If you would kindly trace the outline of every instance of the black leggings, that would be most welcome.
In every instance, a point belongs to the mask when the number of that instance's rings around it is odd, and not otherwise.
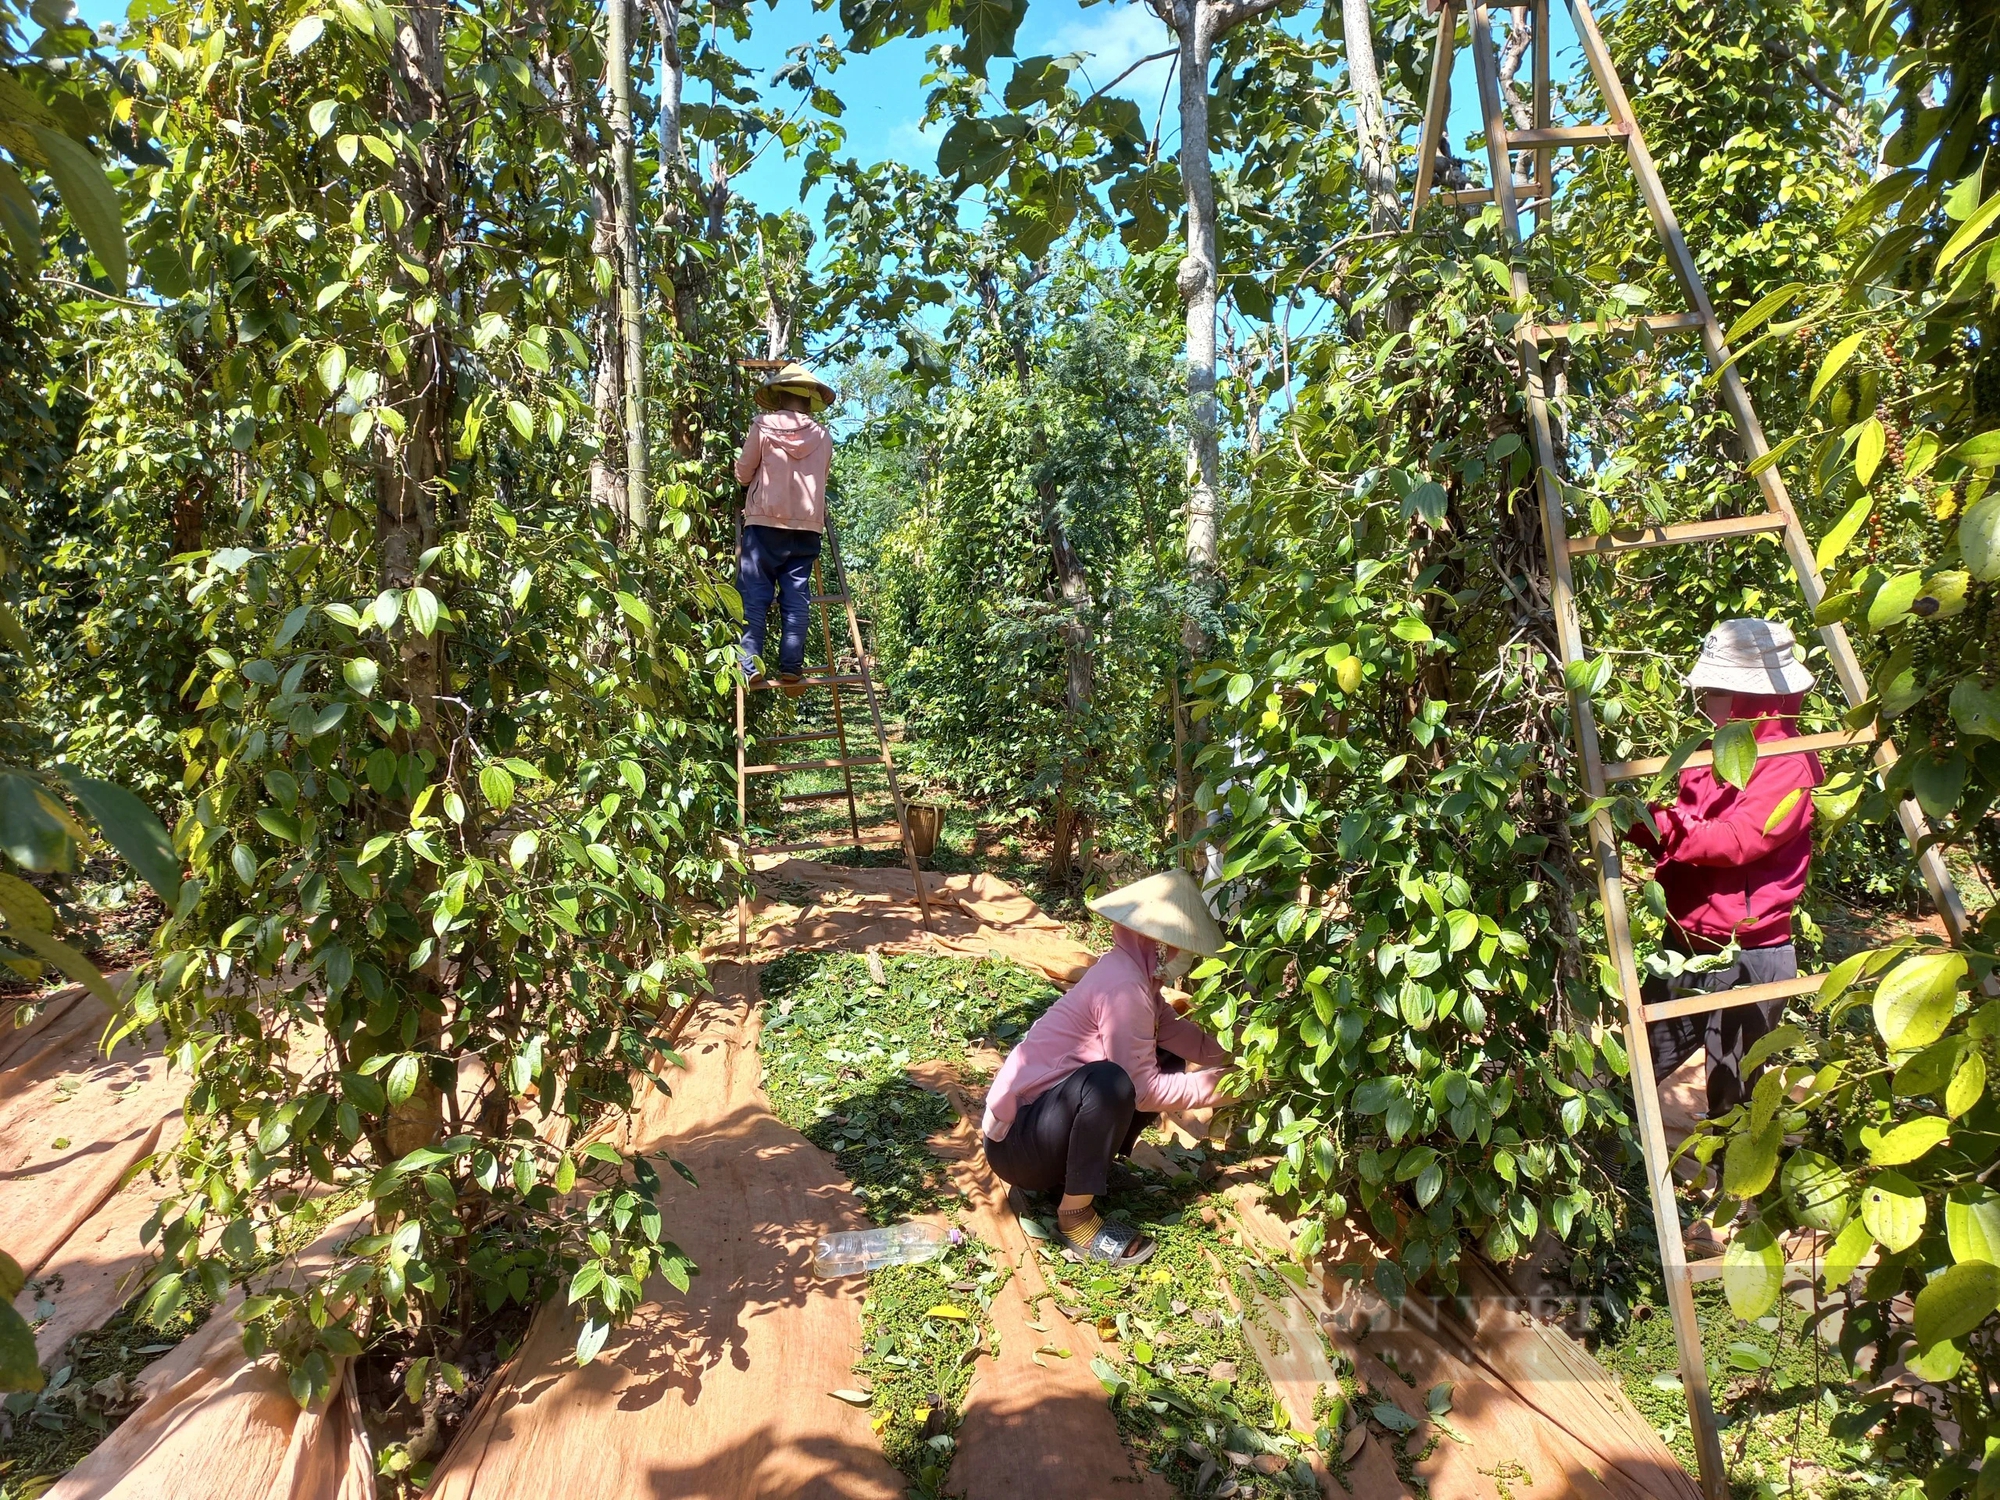
[[[1678,1016],[1647,1024],[1656,1082],[1665,1079],[1698,1050],[1705,1051],[1707,1114],[1713,1118],[1745,1101],[1762,1068],[1743,1075],[1740,1062],[1751,1046],[1778,1024],[1785,1002],[1770,1001]],[[1790,944],[1741,949],[1732,965],[1703,973],[1685,974],[1671,983],[1652,977],[1643,988],[1646,1003],[1659,1003],[1677,995],[1713,992],[1794,978],[1799,975],[1795,947]],[[1719,952],[1719,945],[1684,937],[1667,945],[1680,951]]]
[[[1111,1161],[1129,1153],[1142,1132],[1157,1116],[1137,1109],[1133,1081],[1120,1065],[1106,1060],[1079,1067],[1019,1111],[1005,1139],[984,1141],[988,1164],[1004,1181],[1028,1191],[1098,1196],[1106,1192]],[[1160,1072],[1184,1072],[1184,1059],[1161,1050],[1156,1059]]]

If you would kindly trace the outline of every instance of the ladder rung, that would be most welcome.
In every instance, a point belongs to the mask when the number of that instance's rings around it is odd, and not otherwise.
[[[1824,984],[1825,974],[1813,974],[1775,982],[1737,987],[1727,990],[1681,997],[1643,1007],[1643,1016],[1648,1022],[1788,998],[1817,991]]]
[[[844,836],[826,840],[816,840],[777,845],[744,846],[743,855],[790,853],[862,846],[882,846],[903,843],[899,830],[875,833],[864,833],[858,837]]]
[[[1719,518],[1685,523],[1655,524],[1616,529],[1608,533],[1569,538],[1566,545],[1569,554],[1610,554],[1628,550],[1696,543],[1732,536],[1783,531],[1787,524],[1785,517],[1774,511],[1747,516]]]
[[[837,729],[828,729],[823,731],[797,732],[773,735],[756,736],[755,743],[760,746],[774,744],[808,742],[838,738],[841,731]]]
[[[839,769],[862,766],[881,766],[883,757],[879,756],[833,758],[784,763],[778,763],[743,766],[743,775],[781,774],[810,770]]]
[[[1642,326],[1654,332],[1692,331],[1702,329],[1705,320],[1698,312],[1647,315],[1641,318],[1601,321],[1569,322],[1537,326],[1533,331],[1533,337],[1542,342],[1562,342],[1581,337],[1634,333]]]
[[[1491,187],[1440,191],[1430,195],[1436,200],[1450,206],[1471,206],[1492,203],[1496,195]],[[1526,204],[1547,199],[1552,195],[1547,184],[1523,181],[1518,181],[1514,184],[1517,194],[1517,203]]]
[[[810,596],[810,602],[815,603],[826,603],[833,602],[845,604],[850,601],[850,595],[843,593],[830,593],[820,594],[816,593]]]
[[[833,686],[861,686],[868,680],[860,674],[831,675],[824,673],[803,674],[797,682],[788,684],[773,680],[751,685],[753,690],[776,690],[780,688],[796,689]]]
[[[850,791],[844,787],[833,790],[782,795],[780,800],[785,805],[845,800],[851,795],[858,800],[873,796],[885,795],[887,788],[857,788]]]
[[[1505,143],[1510,150],[1540,147],[1558,147],[1605,143],[1622,140],[1630,135],[1630,126],[1614,122],[1602,124],[1552,127],[1504,132]]]
[[[1871,744],[1879,737],[1875,726],[1859,729],[1789,737],[1758,743],[1759,759],[1786,754],[1814,752]],[[1669,764],[1669,757],[1652,757],[1633,761],[1610,763],[1603,768],[1606,781],[1642,779],[1656,774]],[[1712,751],[1702,750],[1691,754],[1683,764],[1685,768],[1708,766],[1714,761]]]

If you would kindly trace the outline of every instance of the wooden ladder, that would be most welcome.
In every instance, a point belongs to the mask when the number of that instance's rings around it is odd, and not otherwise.
[[[924,927],[932,930],[930,906],[853,598],[845,576],[833,519],[827,515],[822,556],[814,563],[812,603],[818,610],[825,664],[817,671],[807,670],[794,691],[829,690],[833,728],[761,737],[757,746],[837,741],[839,753],[834,757],[752,764],[748,761],[747,714],[749,691],[782,690],[775,679],[753,688],[739,672],[735,692],[735,736],[740,853],[747,871],[754,868],[754,855],[798,853],[844,847],[862,848],[900,843],[913,881]],[[839,791],[780,795],[779,807],[845,799],[850,836],[752,845],[748,817],[748,786],[751,777],[839,769],[844,787]],[[896,828],[862,830],[854,783],[854,769],[879,764],[885,773]],[[858,688],[865,697],[878,750],[876,755],[853,755],[848,737],[842,694]],[[828,612],[829,604],[844,609],[854,670],[842,671]],[[749,895],[747,883],[738,900],[739,955],[748,957]],[[830,559],[835,585],[830,592],[825,586],[826,564]]]
[[[1620,144],[1687,306],[1684,312],[1585,325],[1521,323],[1517,337],[1560,655],[1564,666],[1586,659],[1574,591],[1572,559],[1644,548],[1704,543],[1768,533],[1779,536],[1808,608],[1817,609],[1826,592],[1815,558],[1771,451],[1587,0],[1567,0],[1584,58],[1611,119],[1601,124],[1556,126],[1551,119],[1549,0],[1532,0],[1532,127],[1510,130],[1502,99],[1490,4],[1443,0],[1419,150],[1412,223],[1433,196],[1460,208],[1497,204],[1500,227],[1512,252],[1512,290],[1517,307],[1534,305],[1521,247],[1523,202],[1539,203],[1542,224],[1554,192],[1553,158],[1557,151]],[[1570,537],[1544,383],[1542,350],[1575,334],[1628,335],[1696,332],[1765,503],[1757,513]],[[1632,943],[1616,827],[1602,808],[1589,819],[1589,845],[1597,867],[1607,938],[1623,1001],[1630,1071],[1665,1280],[1704,1493],[1712,1500],[1727,1500],[1729,1491],[1693,1296],[1693,1282],[1719,1273],[1719,1262],[1688,1263],[1647,1032],[1648,1021],[1813,993],[1826,978],[1821,974],[1647,1005],[1644,1001]],[[1467,22],[1484,128],[1490,187],[1432,193],[1450,105],[1450,76],[1461,16]],[[1670,765],[1666,758],[1604,764],[1588,693],[1571,691],[1571,707],[1586,796],[1597,803],[1609,786],[1655,776]],[[1918,807],[1906,794],[1897,811],[1928,891],[1954,942],[1965,932],[1965,910]],[[1895,763],[1895,748],[1878,724],[1847,731],[1789,737],[1759,744],[1760,756],[1871,744],[1878,775]],[[1818,629],[1843,694],[1855,709],[1873,696],[1846,632],[1837,622]],[[1514,160],[1523,152],[1533,161],[1532,176],[1517,180]],[[1708,751],[1679,760],[1690,767],[1711,763]]]

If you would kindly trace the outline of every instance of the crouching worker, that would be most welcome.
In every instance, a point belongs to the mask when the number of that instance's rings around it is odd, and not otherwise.
[[[1129,1267],[1144,1263],[1157,1247],[1127,1224],[1100,1218],[1094,1200],[1106,1191],[1112,1160],[1127,1154],[1157,1113],[1212,1105],[1231,1059],[1218,1043],[1198,1026],[1178,1016],[1160,993],[1161,977],[1184,972],[1193,954],[1215,955],[1222,936],[1191,876],[1177,870],[1147,878],[1089,903],[1114,924],[1114,946],[1032,1026],[1001,1067],[989,1092],[983,1122],[986,1158],[998,1176],[1023,1190],[1061,1194],[1057,1221],[1067,1243],[1083,1257]]]
[[[1654,853],[1668,916],[1665,947],[1686,956],[1712,955],[1738,944],[1733,961],[1721,967],[1646,982],[1646,1003],[1796,978],[1799,972],[1791,928],[1793,910],[1805,887],[1811,854],[1812,789],[1825,779],[1816,755],[1795,753],[1759,758],[1746,788],[1733,787],[1708,767],[1684,769],[1674,805],[1651,809],[1660,837],[1639,825],[1631,836]],[[1687,681],[1715,726],[1750,719],[1759,745],[1797,734],[1796,717],[1813,676],[1798,659],[1792,630],[1779,622],[1737,618],[1713,628]],[[1715,1117],[1744,1101],[1757,1077],[1742,1075],[1741,1062],[1749,1048],[1778,1024],[1784,1002],[1770,1001],[1663,1019],[1647,1026],[1656,1081],[1665,1079],[1699,1049],[1705,1052],[1708,1114]]]
[[[835,392],[798,363],[786,364],[759,388],[754,399],[765,410],[753,420],[734,468],[736,479],[747,486],[739,558],[739,587],[746,621],[741,643],[742,669],[755,685],[762,685],[767,620],[775,591],[782,621],[778,661],[779,680],[796,684],[802,675],[809,623],[811,580],[825,530],[825,491],[832,447],[830,435],[813,416],[833,401]]]

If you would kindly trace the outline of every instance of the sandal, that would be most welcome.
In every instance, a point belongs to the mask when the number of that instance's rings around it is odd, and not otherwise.
[[[1075,1261],[1091,1260],[1133,1269],[1149,1260],[1157,1249],[1157,1242],[1144,1237],[1133,1227],[1120,1221],[1105,1219],[1087,1244],[1079,1247],[1064,1240],[1064,1254]],[[1130,1254],[1125,1253],[1136,1243],[1143,1240],[1143,1247]]]

